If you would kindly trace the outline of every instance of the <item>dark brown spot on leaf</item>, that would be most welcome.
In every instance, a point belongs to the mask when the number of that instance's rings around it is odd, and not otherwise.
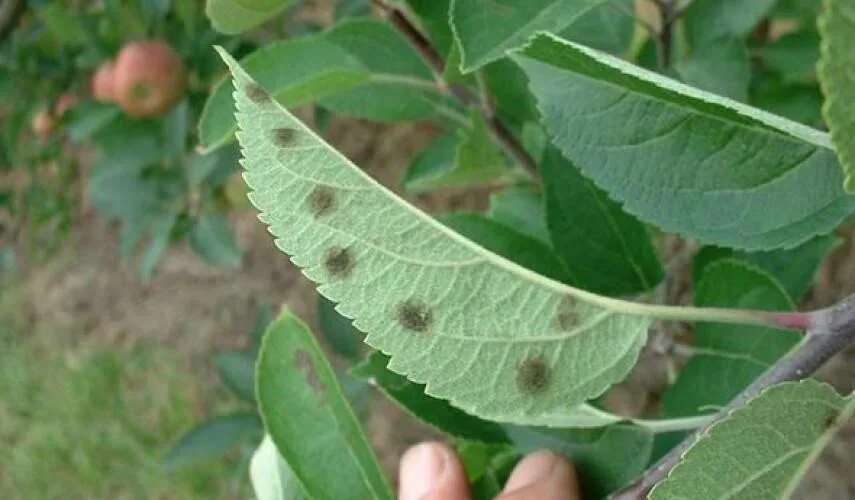
[[[824,429],[828,430],[837,424],[839,414],[835,411],[831,410],[826,416],[824,422]]]
[[[433,319],[431,310],[425,302],[417,299],[410,299],[398,305],[396,312],[396,316],[399,323],[406,329],[417,332],[426,332],[430,327]]]
[[[330,188],[326,186],[317,186],[308,196],[308,203],[311,213],[316,217],[320,217],[328,214],[334,210],[336,205],[336,199],[335,192]]]
[[[271,99],[270,95],[259,85],[254,83],[250,83],[245,90],[246,95],[249,99],[255,103],[259,104],[263,104],[270,101]]]
[[[556,311],[555,319],[555,323],[558,329],[562,331],[569,331],[576,327],[579,323],[579,317],[575,307],[575,302],[571,297],[566,297],[559,305]]]
[[[302,349],[297,349],[294,354],[294,365],[303,375],[312,390],[320,397],[323,393],[325,388],[319,377],[315,366],[310,354],[306,351]]]
[[[355,257],[350,249],[335,246],[329,249],[326,254],[324,261],[324,266],[331,277],[341,278],[348,277],[355,265]]]
[[[273,140],[276,145],[280,147],[288,147],[292,143],[295,136],[295,130],[288,128],[277,128],[273,130]]]
[[[516,381],[518,387],[523,393],[530,394],[536,394],[545,390],[549,385],[551,381],[551,369],[541,356],[532,356],[522,362],[518,369]]]

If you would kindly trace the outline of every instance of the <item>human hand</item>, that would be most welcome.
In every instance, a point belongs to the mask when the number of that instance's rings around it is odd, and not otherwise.
[[[466,500],[470,498],[467,479],[462,464],[453,450],[446,445],[436,442],[425,442],[412,447],[404,454],[399,465],[399,500]],[[542,450],[528,455],[514,468],[502,492],[495,500],[579,500],[578,484],[573,467],[565,458],[553,452]]]

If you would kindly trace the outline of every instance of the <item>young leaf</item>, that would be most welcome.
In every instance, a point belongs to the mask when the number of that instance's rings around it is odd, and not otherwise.
[[[304,500],[305,496],[297,479],[285,460],[281,457],[275,445],[269,435],[265,435],[261,443],[253,454],[249,468],[251,481],[256,500]]]
[[[240,442],[261,434],[262,428],[261,422],[257,415],[250,413],[237,413],[230,415],[216,417],[196,427],[183,436],[171,449],[164,462],[164,466],[170,469],[177,468],[199,460],[221,457]]]
[[[740,409],[735,410],[725,419],[713,425],[686,453],[667,478],[653,489],[650,495],[651,500],[661,500],[695,498],[714,499],[737,498],[789,498],[802,476],[837,429],[855,413],[855,394],[845,398],[837,394],[830,386],[809,379],[799,382],[785,383],[769,388]]]
[[[571,460],[579,472],[581,486],[584,498],[604,498],[611,492],[621,487],[644,470],[648,462],[653,447],[653,436],[648,430],[629,424],[617,424],[598,429],[546,429],[506,425],[505,429],[520,453],[527,453],[542,449],[549,449],[563,454]]]
[[[819,78],[826,100],[823,109],[823,114],[827,122],[845,174],[845,188],[851,193],[855,193],[855,77],[853,73],[855,66],[855,5],[844,0],[824,0],[825,9],[820,18],[819,25],[822,38],[819,68]]]
[[[218,31],[228,34],[238,34],[255,27],[276,15],[291,3],[291,0],[207,0],[205,12],[213,27]]]
[[[386,395],[410,413],[438,430],[456,438],[487,443],[509,443],[508,438],[499,424],[474,417],[452,406],[446,401],[429,397],[424,392],[424,386],[411,382],[404,377],[387,369],[389,357],[379,352],[375,351],[362,362],[349,371],[352,376],[370,380]]]
[[[257,394],[261,413],[268,433],[282,456],[296,475],[308,497],[322,499],[361,498],[370,499],[392,499],[391,493],[374,455],[357,419],[343,394],[333,371],[308,327],[286,309],[266,331],[257,366]],[[334,473],[336,480],[330,480],[330,473]]]
[[[631,213],[658,226],[709,243],[754,250],[793,246],[815,235],[828,232],[855,209],[855,197],[847,196],[842,189],[842,175],[827,134],[721,97],[692,88],[607,55],[543,33],[513,56],[528,76],[554,142],[568,158]]]
[[[488,63],[504,57],[507,50],[523,45],[537,31],[559,31],[570,25],[573,21],[593,7],[605,0],[506,0],[499,2],[492,0],[452,0],[451,9],[451,25],[461,53],[461,70],[465,72],[473,71]]]
[[[669,417],[696,415],[700,412],[712,412],[723,406],[746,387],[772,363],[790,350],[800,339],[800,334],[770,328],[709,323],[696,325],[693,346],[695,354],[680,373],[675,383],[663,395],[664,414]],[[708,307],[719,306],[787,311],[794,308],[792,301],[778,283],[763,271],[733,259],[721,259],[707,265],[695,288],[695,305]]]
[[[630,294],[649,290],[662,279],[663,270],[654,250],[646,227],[636,219],[623,211],[620,205],[609,199],[607,195],[582,176],[576,167],[562,156],[554,147],[548,147],[541,166],[546,202],[546,218],[552,242],[556,253],[574,281],[575,285],[595,293],[614,295]]]
[[[457,407],[485,418],[523,423],[561,414],[599,394],[629,371],[642,347],[651,319],[645,314],[649,307],[601,297],[548,280],[489,252],[451,231],[380,186],[269,97],[225,52],[220,51],[234,75],[245,178],[252,191],[251,200],[259,208],[278,245],[313,280],[320,283],[319,292],[338,303],[338,311],[355,319],[355,326],[368,333],[366,342],[392,356],[389,368],[427,386],[428,395],[450,400]]]
[[[235,268],[240,267],[242,256],[241,251],[236,242],[225,218],[219,214],[204,214],[198,218],[190,230],[189,237],[190,245],[194,252],[206,262],[213,265]]]
[[[255,402],[255,366],[256,354],[251,351],[232,351],[218,354],[215,358],[215,365],[222,381],[239,397],[245,401],[251,402]]]

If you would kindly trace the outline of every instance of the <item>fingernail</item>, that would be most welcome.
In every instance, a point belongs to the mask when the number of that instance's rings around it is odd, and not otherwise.
[[[550,478],[560,464],[561,459],[554,453],[550,451],[538,451],[528,456],[521,462],[517,466],[513,471],[506,484],[503,492],[508,493],[513,492],[540,481],[544,481]]]
[[[409,449],[402,458],[399,472],[399,500],[419,500],[441,484],[448,460],[444,447],[433,443],[423,443]]]

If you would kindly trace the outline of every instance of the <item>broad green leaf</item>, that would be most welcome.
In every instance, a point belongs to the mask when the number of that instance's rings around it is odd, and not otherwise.
[[[675,383],[662,395],[664,414],[669,417],[695,415],[701,412],[712,412],[725,405],[762,373],[776,360],[789,351],[802,337],[796,332],[760,327],[728,325],[710,323],[696,325],[693,340],[694,355],[680,373]],[[695,305],[708,307],[720,306],[769,310],[791,310],[795,307],[784,290],[767,274],[742,262],[730,259],[722,259],[707,265],[695,287]]]
[[[811,380],[785,383],[769,388],[744,406],[732,412],[728,417],[713,425],[687,452],[665,480],[656,486],[650,494],[651,500],[702,498],[712,500],[730,498],[789,498],[802,476],[837,429],[855,413],[855,396],[841,397],[828,385]]]
[[[700,279],[705,267],[709,264],[719,259],[731,257],[752,265],[770,274],[777,282],[781,284],[791,298],[796,302],[800,301],[809,288],[820,265],[832,250],[840,244],[841,240],[832,235],[822,235],[814,238],[796,247],[785,250],[776,250],[764,252],[746,252],[718,247],[704,247],[695,257],[693,273],[696,281]]]
[[[220,353],[215,356],[215,364],[221,380],[239,397],[245,401],[251,402],[255,402],[255,369],[256,353],[249,351],[232,351],[228,352]]]
[[[751,66],[748,50],[743,39],[735,37],[721,38],[709,44],[703,44],[691,49],[689,55],[676,63],[674,69],[683,81],[700,89],[739,101],[747,101],[749,84],[751,77]]]
[[[569,458],[578,472],[584,498],[604,498],[610,493],[623,486],[645,469],[651,453],[653,444],[653,435],[645,429],[629,424],[618,424],[598,429],[553,429],[533,428],[508,425],[504,428],[520,453],[527,453],[542,449],[549,449],[563,454]]]
[[[218,31],[228,34],[238,34],[253,28],[277,15],[290,4],[292,0],[206,0],[206,6],[205,11],[213,26]]]
[[[364,361],[350,370],[350,375],[372,381],[381,391],[411,414],[438,430],[456,438],[487,443],[509,443],[508,437],[499,424],[472,416],[452,406],[445,400],[433,398],[425,394],[423,385],[417,384],[398,374],[387,369],[389,357],[379,352],[375,351]]]
[[[509,123],[521,127],[524,123],[539,120],[539,116],[534,97],[529,90],[526,76],[515,64],[505,58],[486,65],[481,71],[485,83],[495,104],[497,114]]]
[[[754,250],[791,247],[818,234],[827,233],[855,209],[855,197],[847,196],[842,188],[842,174],[828,135],[725,98],[694,89],[618,59],[542,33],[513,57],[527,74],[552,138],[564,155],[630,213],[662,228],[712,244]]]
[[[446,134],[439,137],[421,153],[416,156],[408,169],[403,185],[409,190],[417,192],[446,187],[458,187],[498,180],[509,175],[508,161],[493,139],[482,114],[473,111],[470,115],[468,125],[458,129],[456,134]]]
[[[535,188],[522,186],[509,188],[491,195],[489,213],[491,218],[547,245],[552,245],[546,223],[546,218],[544,210],[544,203],[541,195]]]
[[[353,326],[351,320],[338,313],[335,309],[335,304],[330,301],[321,295],[318,295],[318,319],[321,330],[330,348],[337,354],[346,358],[353,359],[359,356],[362,343],[363,334]]]
[[[221,457],[238,444],[246,440],[259,436],[263,429],[259,417],[251,413],[236,413],[231,415],[215,417],[193,429],[183,436],[172,448],[164,461],[164,465],[168,468],[173,469],[201,460]]]
[[[663,271],[651,242],[650,236],[645,226],[636,219],[626,213],[602,191],[582,175],[572,163],[564,158],[554,147],[549,147],[540,168],[543,179],[546,202],[546,219],[552,243],[558,256],[571,277],[574,284],[591,292],[610,295],[630,294],[649,290],[662,279]]]
[[[334,111],[358,117],[382,121],[413,120],[434,116],[444,100],[437,92],[429,69],[401,35],[388,25],[376,20],[355,19],[341,23],[325,33],[270,44],[245,57],[242,63],[249,73],[270,91],[281,104],[290,107],[316,101]],[[234,111],[230,83],[225,79],[213,89],[199,120],[199,135],[201,144],[209,150],[231,141],[235,130]]]
[[[819,23],[822,38],[821,45],[821,57],[818,71],[821,85],[826,98],[823,112],[845,174],[845,187],[848,192],[855,193],[855,5],[844,0],[824,0],[825,9]]]
[[[388,368],[426,386],[426,394],[447,400],[465,411],[490,419],[519,422],[555,421],[627,374],[644,343],[651,319],[643,314],[647,307],[598,296],[551,281],[487,251],[440,224],[380,186],[269,97],[228,55],[221,51],[235,76],[240,142],[244,152],[245,179],[253,191],[250,196],[279,245],[310,279],[320,283],[319,292],[338,303],[338,310],[368,334],[365,342],[393,357]]]
[[[786,34],[763,47],[761,54],[766,67],[770,70],[779,73],[786,82],[814,82],[816,78],[816,67],[820,54],[820,36],[814,28],[809,28]]]
[[[508,50],[521,46],[534,34],[540,31],[561,31],[594,6],[601,4],[603,0],[451,0],[451,25],[461,52],[461,70],[467,72],[477,69],[504,56]]]
[[[240,267],[242,256],[241,251],[233,236],[226,219],[220,214],[210,213],[212,214],[204,214],[197,219],[190,230],[189,239],[191,248],[207,263],[214,265],[236,268]]]
[[[634,0],[611,0],[594,7],[578,18],[567,28],[560,32],[561,36],[586,46],[617,55],[623,55],[629,48],[635,32],[635,9]]]
[[[449,11],[451,0],[406,0],[406,3],[414,13],[433,44],[442,54],[449,54],[452,48],[454,41],[453,36],[449,22]]]
[[[731,37],[745,38],[766,15],[776,2],[776,0],[694,0],[689,6],[683,16],[686,35],[690,44],[697,47],[702,45],[715,44],[719,39]]]
[[[779,76],[767,73],[762,80],[751,88],[751,104],[789,119],[811,126],[822,126],[823,120],[820,112],[823,98],[818,86],[813,84],[784,82]]]
[[[344,498],[391,499],[392,495],[369,444],[353,411],[342,393],[334,372],[313,335],[305,324],[285,309],[266,331],[257,366],[257,396],[265,427],[280,453],[299,480],[307,497],[315,499],[340,499]],[[331,480],[329,471],[335,471],[335,479]]]
[[[301,489],[299,482],[285,460],[280,455],[269,435],[265,435],[261,443],[253,454],[249,468],[250,477],[256,500],[303,500],[305,497]]]

